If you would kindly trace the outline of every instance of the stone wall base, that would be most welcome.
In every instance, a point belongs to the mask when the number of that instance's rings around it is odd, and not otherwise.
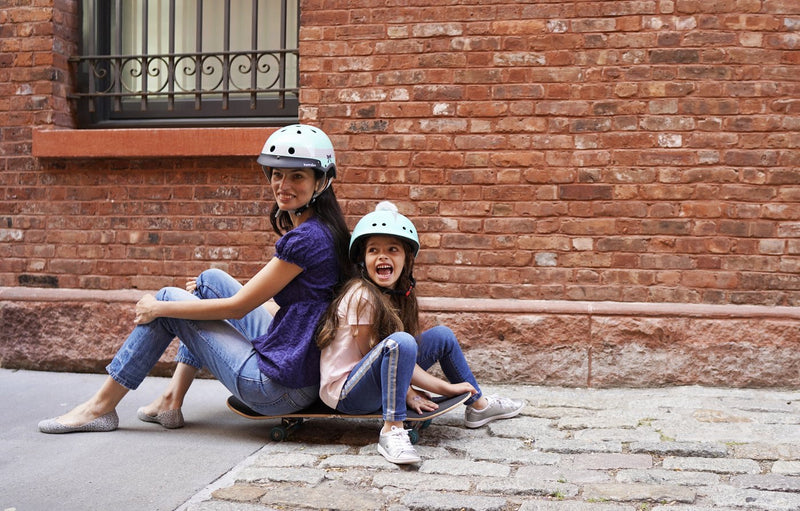
[[[497,300],[422,298],[421,303],[424,325],[444,324],[454,329],[479,382],[588,387],[641,387],[671,385],[696,385],[736,387],[800,387],[800,337],[796,331],[800,310],[789,307],[553,301]],[[102,372],[133,326],[133,306],[143,291],[97,291],[0,287],[0,367],[73,372]],[[173,343],[151,374],[170,376],[177,343]]]

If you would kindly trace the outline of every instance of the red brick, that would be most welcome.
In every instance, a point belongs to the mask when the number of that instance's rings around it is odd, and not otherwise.
[[[700,60],[700,55],[698,50],[682,49],[672,49],[668,50],[664,49],[650,51],[650,62],[657,64],[663,63],[676,64],[689,64],[698,63]]]
[[[733,151],[725,151],[723,160],[726,164],[738,166],[773,166],[777,164],[779,154],[774,151]]]

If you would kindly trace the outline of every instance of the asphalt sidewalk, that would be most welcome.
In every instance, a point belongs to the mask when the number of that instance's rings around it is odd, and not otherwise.
[[[0,510],[32,511],[51,510],[116,510],[121,511],[174,510],[202,489],[222,476],[269,441],[260,425],[242,419],[229,411],[224,403],[230,393],[218,382],[211,380],[195,380],[183,408],[187,426],[178,430],[166,430],[159,425],[141,422],[136,417],[136,410],[159,395],[167,383],[165,378],[146,378],[140,388],[128,395],[119,406],[120,425],[117,432],[49,435],[38,432],[37,425],[40,420],[60,415],[89,397],[103,382],[105,375],[25,371],[0,369],[0,462]]]
[[[230,413],[225,406],[227,392],[217,381],[197,380],[185,404],[186,428],[170,431],[136,420],[135,409],[159,393],[166,381],[151,377],[118,408],[121,421],[118,432],[97,434],[44,435],[35,430],[38,420],[59,414],[88,396],[99,384],[104,376],[0,370],[2,421],[0,472],[3,510],[86,509],[213,511],[247,511],[284,509],[537,511],[683,511],[800,510],[800,390],[685,387],[648,389],[576,389],[528,386],[484,386],[484,391],[527,399],[528,405],[521,416],[474,430],[464,429],[462,410],[435,419],[416,446],[424,461],[417,466],[399,467],[385,461],[375,450],[379,420],[319,420],[304,425],[284,443],[271,442],[268,435],[274,421],[250,421]]]

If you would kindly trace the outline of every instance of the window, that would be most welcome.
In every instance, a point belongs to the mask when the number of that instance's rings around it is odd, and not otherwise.
[[[76,70],[77,90],[70,98],[77,100],[78,120],[80,127],[182,126],[228,126],[282,124],[296,121],[298,109],[298,50],[299,0],[83,0],[83,37],[81,55],[70,59]]]

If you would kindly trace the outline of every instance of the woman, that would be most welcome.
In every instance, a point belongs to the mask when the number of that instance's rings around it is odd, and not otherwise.
[[[237,397],[259,412],[266,414],[284,414],[304,408],[316,400],[319,381],[319,352],[313,341],[316,325],[339,285],[349,273],[347,254],[348,230],[341,210],[330,185],[336,171],[334,151],[329,138],[319,129],[305,125],[293,125],[278,130],[268,138],[258,160],[269,180],[275,201],[270,217],[274,230],[282,237],[276,242],[275,255],[244,287],[220,270],[209,270],[187,284],[187,290],[169,287],[142,298],[136,305],[135,328],[107,368],[109,376],[93,396],[64,415],[40,422],[39,429],[45,433],[112,431],[119,425],[115,407],[130,390],[135,390],[176,336],[181,340],[176,371],[165,392],[153,402],[138,410],[140,420],[158,423],[167,428],[183,427],[182,402],[197,371],[204,366]],[[273,317],[262,305],[272,298],[280,308]]]

